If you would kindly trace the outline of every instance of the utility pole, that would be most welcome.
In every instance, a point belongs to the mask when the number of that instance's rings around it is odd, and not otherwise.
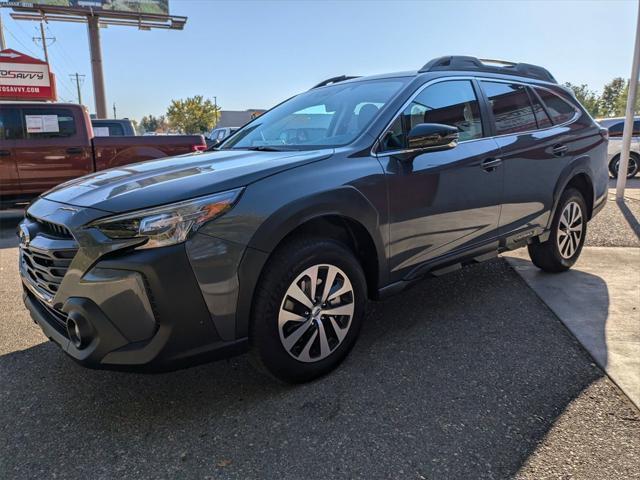
[[[48,64],[49,62],[47,41],[52,40],[51,45],[56,41],[55,37],[46,37],[44,23],[41,19],[40,24],[40,31],[41,35],[40,38],[34,36],[33,39],[34,43],[41,41],[43,49],[45,62]]]
[[[116,105],[114,101],[113,106],[113,118],[115,119],[117,118],[116,109]]]
[[[82,78],[82,84],[84,81],[85,75],[81,75],[77,73],[73,74],[70,74],[71,80],[75,80],[77,89],[78,103],[82,105],[81,86],[81,81],[80,81]]]
[[[6,49],[6,45],[4,35],[3,21],[2,14],[2,10],[0,7],[0,50],[2,50]]]
[[[98,119],[103,119],[107,118],[107,106],[103,71],[102,66],[102,61],[99,26],[99,18],[96,16],[89,16],[87,20],[91,61],[96,113]]]
[[[622,149],[620,155],[616,187],[616,201],[624,201],[624,195],[626,184],[632,134],[634,122],[634,109],[640,70],[640,2],[638,2],[638,15],[636,29],[636,34],[632,65],[631,76],[629,80],[629,85],[622,142]]]

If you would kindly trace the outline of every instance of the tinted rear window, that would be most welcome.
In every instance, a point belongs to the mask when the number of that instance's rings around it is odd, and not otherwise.
[[[538,123],[538,128],[544,128],[551,127],[552,123],[548,115],[540,102],[538,98],[532,90],[529,90],[529,92],[533,107],[537,123]]]
[[[14,140],[23,138],[23,129],[19,109],[13,108],[8,108],[0,107],[0,140]]]
[[[542,100],[554,124],[562,124],[572,119],[575,115],[577,111],[576,108],[563,99],[548,90],[539,88],[534,88]]]
[[[93,128],[95,136],[124,136],[125,134],[123,126],[119,123],[97,122],[99,123],[93,124]]]
[[[537,130],[537,125],[536,119],[526,89],[523,85],[482,81],[481,84],[487,96],[493,112],[496,128],[496,134],[498,135]]]

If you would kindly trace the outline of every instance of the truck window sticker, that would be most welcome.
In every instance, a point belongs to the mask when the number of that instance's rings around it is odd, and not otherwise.
[[[28,133],[39,133],[58,132],[60,131],[59,126],[58,115],[25,115],[25,118],[27,130]]]

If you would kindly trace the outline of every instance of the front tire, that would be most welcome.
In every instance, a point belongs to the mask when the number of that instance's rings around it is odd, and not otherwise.
[[[537,244],[529,244],[528,249],[531,260],[539,268],[545,271],[555,273],[568,270],[578,259],[585,241],[587,230],[587,213],[586,204],[582,195],[579,191],[573,188],[569,188],[562,195],[555,213],[551,228],[551,233],[547,241]]]
[[[250,336],[252,355],[255,362],[276,377],[284,381],[294,383],[309,381],[327,373],[337,367],[346,356],[356,341],[362,322],[366,306],[366,281],[361,266],[350,249],[340,242],[329,239],[298,238],[288,242],[277,249],[266,265],[256,290]]]
[[[636,176],[640,168],[640,156],[635,153],[631,151],[628,163],[627,178],[632,178]],[[609,172],[613,178],[617,178],[618,174],[620,160],[620,156],[618,153],[611,161],[609,165]]]

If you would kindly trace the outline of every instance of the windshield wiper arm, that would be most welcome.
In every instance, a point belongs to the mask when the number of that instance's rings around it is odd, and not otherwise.
[[[284,151],[287,149],[283,149],[276,146],[262,145],[260,146],[254,146],[245,148],[248,150],[255,151],[266,151],[277,152]]]

